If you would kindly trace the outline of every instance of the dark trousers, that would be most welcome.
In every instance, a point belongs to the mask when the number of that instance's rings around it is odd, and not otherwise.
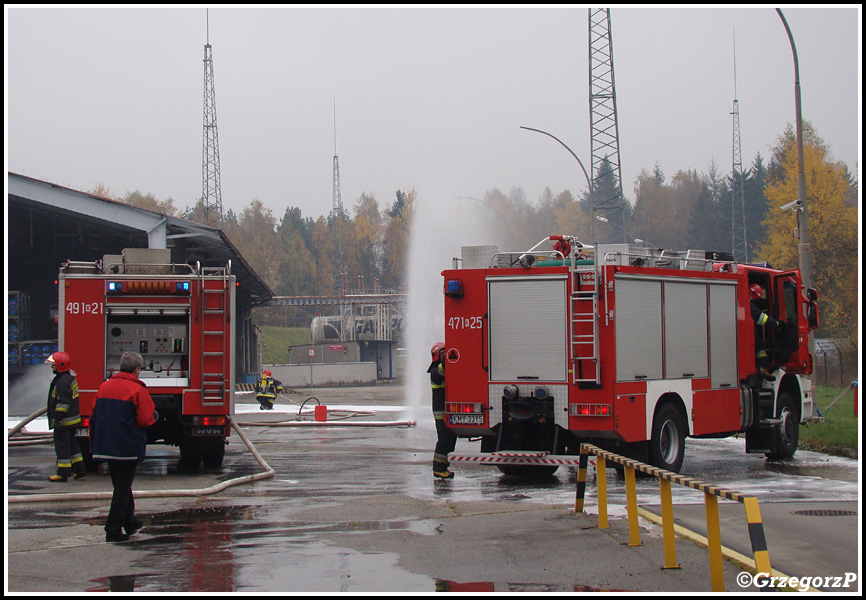
[[[448,458],[448,454],[454,451],[456,445],[457,437],[445,424],[444,419],[438,417],[435,422],[437,434],[437,441],[434,452],[433,469],[436,472],[443,472],[447,470],[450,464]]]
[[[73,474],[83,474],[85,470],[82,453],[75,437],[75,433],[76,427],[63,427],[55,426],[53,433],[54,442],[57,461],[57,474],[67,478]]]
[[[123,527],[131,527],[135,523],[134,512],[134,503],[132,487],[138,462],[132,461],[108,461],[108,464],[113,486],[113,493],[107,521],[105,527],[105,531],[110,534],[120,534]]]

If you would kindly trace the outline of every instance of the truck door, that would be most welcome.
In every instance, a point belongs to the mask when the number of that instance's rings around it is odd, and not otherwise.
[[[803,373],[811,370],[807,368],[811,363],[808,345],[808,333],[809,329],[806,316],[803,311],[807,303],[801,296],[800,290],[801,286],[799,271],[790,271],[773,276],[773,285],[775,296],[773,308],[777,319],[784,322],[775,337],[774,352],[775,362],[784,368],[788,373]]]

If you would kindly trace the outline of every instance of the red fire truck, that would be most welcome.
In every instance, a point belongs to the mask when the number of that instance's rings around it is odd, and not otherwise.
[[[683,464],[685,437],[724,437],[744,431],[747,451],[778,458],[791,457],[797,448],[799,424],[813,419],[816,412],[809,375],[812,369],[807,333],[818,326],[817,292],[803,289],[799,272],[733,262],[730,257],[698,250],[670,251],[635,244],[585,245],[570,236],[550,236],[528,251],[499,253],[492,247],[468,247],[452,269],[444,271],[446,423],[460,438],[481,438],[481,456],[497,465],[496,456],[527,456],[527,460],[498,461],[503,473],[554,472],[557,464],[543,457],[578,453],[580,442],[588,442],[677,473]],[[750,287],[756,284],[763,290],[758,304],[780,322],[779,327],[757,329],[750,312]],[[755,366],[758,332],[767,345],[773,376],[762,377]]]
[[[227,419],[234,407],[233,329],[235,310],[235,277],[231,275],[230,264],[220,268],[170,263],[170,250],[148,249],[127,249],[120,255],[106,255],[102,261],[88,262],[67,261],[61,268],[59,278],[59,348],[71,355],[79,386],[79,399],[84,426],[76,432],[82,447],[89,450],[89,420],[99,385],[118,370],[121,356],[126,350],[142,354],[144,362],[140,377],[147,385],[158,412],[158,420],[148,431],[148,443],[162,442],[179,447],[182,467],[195,469],[203,462],[206,467],[219,467],[222,463],[230,427]]]

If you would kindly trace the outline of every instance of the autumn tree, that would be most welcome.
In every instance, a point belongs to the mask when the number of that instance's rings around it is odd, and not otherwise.
[[[658,165],[652,174],[643,168],[635,181],[635,202],[632,220],[628,226],[629,232],[633,237],[643,239],[652,244],[662,247],[673,247],[670,240],[672,235],[668,228],[677,217],[672,212],[674,204],[670,189],[664,185],[664,177]]]
[[[332,261],[333,249],[336,245],[331,227],[325,217],[320,216],[312,226],[310,237],[310,250],[314,257],[316,267],[314,275],[314,282],[313,291],[314,295],[327,296],[332,295],[338,290],[340,283]]]
[[[564,190],[553,199],[554,226],[551,233],[575,236],[579,240],[589,244],[589,218],[588,205],[581,204],[568,190]]]
[[[354,206],[355,218],[351,230],[352,246],[346,258],[350,279],[354,277],[361,277],[358,283],[358,287],[372,288],[377,280],[381,279],[383,223],[377,200],[372,194],[362,193]]]
[[[407,193],[397,190],[395,203],[386,211],[387,221],[384,233],[384,241],[382,275],[382,282],[384,288],[398,290],[405,281],[410,238],[412,218],[416,194],[415,190],[411,190]]]
[[[819,293],[821,324],[819,335],[847,338],[856,343],[858,322],[858,217],[856,208],[845,203],[856,185],[845,164],[832,159],[829,149],[809,122],[804,122],[803,129],[809,241],[811,247],[812,285]],[[774,146],[765,192],[770,208],[787,204],[798,197],[798,155],[794,131],[790,124]],[[798,224],[799,211],[782,212],[778,208],[771,208],[764,222],[768,238],[758,247],[758,257],[781,269],[795,269],[799,263],[799,242],[792,234]]]
[[[182,216],[183,212],[174,206],[174,201],[171,197],[164,200],[159,200],[152,193],[144,194],[137,190],[125,194],[120,200],[126,204],[136,207],[166,215],[178,217]]]

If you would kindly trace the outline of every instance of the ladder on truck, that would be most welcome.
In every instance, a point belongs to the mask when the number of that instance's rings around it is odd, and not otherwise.
[[[230,355],[227,346],[230,339],[228,332],[230,325],[229,287],[230,281],[230,266],[224,267],[201,267],[199,271],[199,309],[201,321],[201,397],[203,406],[222,406],[226,404],[226,391],[231,382],[227,381],[230,371],[227,360]]]
[[[571,276],[571,337],[573,384],[577,385],[582,383],[600,385],[599,336],[598,310],[599,306],[598,283],[599,274],[593,260],[591,264],[576,264],[572,257]]]

